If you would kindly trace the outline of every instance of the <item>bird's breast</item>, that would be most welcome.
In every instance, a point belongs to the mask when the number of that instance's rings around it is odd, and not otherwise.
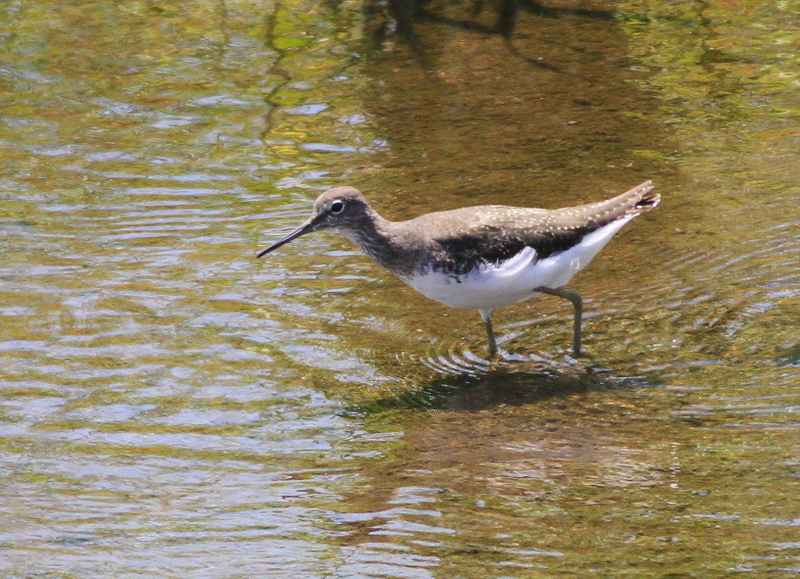
[[[532,248],[528,247],[511,258],[498,263],[478,263],[467,272],[456,273],[440,268],[424,268],[409,276],[401,276],[401,279],[417,291],[431,299],[448,306],[469,309],[492,309],[530,298],[534,295],[533,289],[539,286],[536,265],[536,251]]]

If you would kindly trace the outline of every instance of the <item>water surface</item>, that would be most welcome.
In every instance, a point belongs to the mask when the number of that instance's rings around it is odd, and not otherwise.
[[[509,26],[493,5],[427,4],[407,36],[381,36],[381,11],[355,4],[212,2],[177,3],[11,2],[2,8],[0,174],[0,570],[8,577],[585,577],[791,576],[800,572],[798,409],[800,405],[800,235],[798,227],[798,2],[555,2],[522,8]],[[554,207],[601,199],[651,177],[664,198],[660,208],[632,222],[570,286],[586,298],[585,358],[570,357],[570,305],[548,297],[497,312],[502,359],[489,362],[480,317],[423,300],[334,235],[307,236],[259,261],[254,253],[305,218],[318,192],[339,184],[359,185],[385,216],[398,219],[437,209],[492,203]]]

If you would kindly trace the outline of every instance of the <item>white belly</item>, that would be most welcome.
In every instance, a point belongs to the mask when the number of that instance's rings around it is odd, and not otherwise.
[[[410,278],[401,278],[410,286],[430,299],[452,307],[481,310],[490,310],[522,301],[535,296],[537,287],[557,288],[566,284],[577,272],[584,268],[608,242],[634,215],[617,220],[585,236],[581,243],[570,249],[538,261],[535,250],[529,247],[510,259],[496,265],[479,268],[466,275],[454,276],[439,272],[431,272]]]

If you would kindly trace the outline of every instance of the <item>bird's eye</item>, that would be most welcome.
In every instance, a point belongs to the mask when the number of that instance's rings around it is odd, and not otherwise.
[[[335,214],[339,214],[343,211],[345,206],[344,202],[337,200],[332,203],[330,207],[331,213]]]

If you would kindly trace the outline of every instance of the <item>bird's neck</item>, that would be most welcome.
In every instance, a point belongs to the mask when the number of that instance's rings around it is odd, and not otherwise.
[[[357,228],[339,231],[357,245],[363,252],[377,263],[391,271],[402,278],[412,275],[416,264],[412,258],[414,252],[409,252],[408,248],[403,246],[409,241],[401,222],[393,222],[383,218],[373,211]]]

